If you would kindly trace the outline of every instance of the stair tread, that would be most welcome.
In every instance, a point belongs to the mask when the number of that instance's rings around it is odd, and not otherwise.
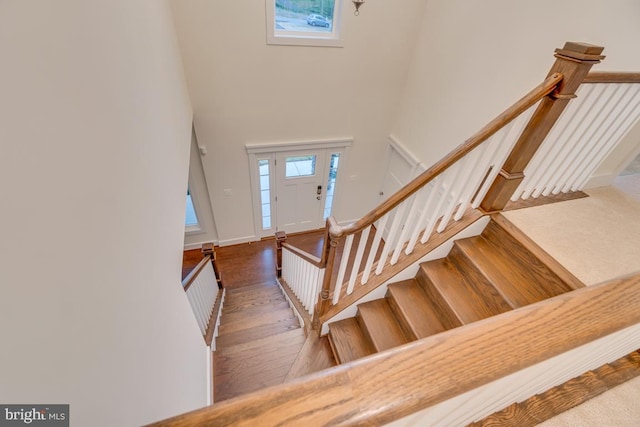
[[[267,297],[259,298],[256,299],[238,300],[227,301],[226,295],[225,300],[223,307],[223,312],[233,312],[238,311],[245,310],[249,308],[263,306],[270,306],[277,303],[286,302],[284,295],[280,294]]]
[[[457,259],[452,261],[455,257],[444,258],[431,261],[421,264],[422,279],[428,279],[420,281],[428,295],[437,301],[439,310],[445,315],[452,315],[463,324],[467,324],[508,311],[512,309],[497,291],[479,271],[464,264],[464,260]],[[466,268],[463,272],[460,268]]]
[[[239,344],[288,331],[294,329],[300,328],[298,320],[296,317],[272,324],[263,325],[229,334],[221,335],[216,338],[216,345],[222,348],[234,345]]]
[[[305,336],[302,328],[297,328],[274,335],[267,336],[247,342],[221,347],[222,346],[216,346],[216,354],[227,356],[242,353],[243,353],[268,346],[280,346],[292,342],[305,342]]]
[[[355,318],[349,318],[329,324],[329,341],[338,363],[346,363],[369,355],[374,353],[373,349],[360,328]]]
[[[265,305],[249,306],[242,310],[228,311],[223,311],[224,316],[222,316],[221,320],[221,324],[225,323],[224,324],[233,322],[247,318],[247,316],[256,316],[260,315],[264,313],[270,313],[275,310],[286,309],[290,308],[289,304],[286,300],[281,302],[275,302],[269,305]]]
[[[336,365],[336,361],[331,349],[327,336],[318,337],[317,333],[311,333],[304,343],[290,370],[287,374],[284,381],[287,382],[300,377],[332,367]]]
[[[219,333],[221,336],[264,325],[273,324],[289,320],[296,317],[291,308],[285,308],[255,315],[247,315],[245,319],[221,323],[219,327]]]
[[[263,289],[245,292],[237,294],[229,294],[225,295],[225,304],[233,305],[238,304],[244,304],[248,302],[256,300],[259,301],[268,298],[276,297],[282,295],[282,290],[278,287],[272,287],[274,288]]]
[[[361,328],[366,336],[371,342],[376,351],[378,352],[404,344],[408,341],[398,323],[386,299],[379,299],[363,303],[358,305],[358,313],[357,317]]]
[[[498,249],[480,235],[473,238],[455,242],[458,249],[468,257],[513,307],[520,307],[550,298],[570,290],[559,286],[554,281],[558,276],[545,273],[544,267],[537,264],[534,258],[524,265],[514,257],[518,256],[515,250],[511,251],[507,248]]]
[[[279,289],[279,287],[275,281],[269,281],[261,283],[252,285],[233,288],[227,288],[227,294],[230,295],[241,295],[241,294],[253,292],[261,290]]]
[[[389,285],[387,298],[390,306],[396,315],[398,321],[406,336],[415,339],[421,339],[447,330],[440,320],[436,311],[425,293],[419,284],[414,278]]]
[[[250,352],[246,352],[243,357],[238,353],[229,355],[218,351],[214,352],[214,397],[217,402],[279,384],[283,382],[305,341],[299,339],[284,346],[274,346],[266,351],[254,351],[261,349],[255,348]],[[282,341],[277,336],[274,341]],[[283,334],[289,336],[288,331]]]
[[[497,286],[512,285],[505,287],[514,288],[514,284],[533,284],[537,286],[528,286],[532,295],[528,300],[524,295],[524,301],[537,302],[541,300],[553,297],[574,289],[564,281],[515,238],[495,222],[491,221],[478,239],[484,251],[484,257],[478,257],[479,262],[492,255],[504,262],[505,268],[498,270],[498,264],[490,271],[494,274],[492,278]]]

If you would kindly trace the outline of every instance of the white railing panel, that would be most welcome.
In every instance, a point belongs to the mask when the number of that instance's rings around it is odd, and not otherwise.
[[[217,296],[219,291],[217,282],[212,264],[208,262],[197,275],[186,291],[187,298],[190,303],[200,329],[203,335],[206,333],[209,322]]]
[[[577,99],[571,101],[552,129],[525,171],[525,178],[511,199],[512,201],[572,191],[580,191],[602,162],[620,142],[631,128],[640,119],[640,83],[598,83],[596,84],[583,84],[577,91]]]
[[[285,247],[282,250],[282,277],[288,286],[305,309],[311,316],[313,315],[318,296],[320,292],[324,275],[324,269],[302,258]]]

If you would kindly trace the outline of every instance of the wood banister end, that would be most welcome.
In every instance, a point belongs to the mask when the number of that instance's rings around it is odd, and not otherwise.
[[[604,51],[604,47],[580,42],[566,42],[564,46],[555,50],[555,56],[570,59],[576,60],[580,62],[585,62],[598,63],[606,57],[600,54]]]

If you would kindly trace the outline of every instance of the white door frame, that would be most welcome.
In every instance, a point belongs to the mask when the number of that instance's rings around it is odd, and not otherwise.
[[[277,223],[276,213],[273,207],[275,202],[274,197],[274,191],[271,192],[272,214],[272,230],[262,230],[262,217],[260,195],[260,186],[258,164],[258,160],[267,158],[275,159],[275,154],[279,152],[296,151],[315,149],[336,149],[342,152],[340,163],[341,172],[345,168],[347,155],[353,142],[353,137],[346,137],[327,140],[305,141],[294,142],[246,144],[245,147],[248,155],[251,186],[255,236],[257,240],[267,236],[275,234],[275,226]],[[270,168],[270,188],[275,188],[275,175]],[[344,172],[338,173],[337,188],[341,188],[344,175]],[[269,164],[273,167],[273,161]]]

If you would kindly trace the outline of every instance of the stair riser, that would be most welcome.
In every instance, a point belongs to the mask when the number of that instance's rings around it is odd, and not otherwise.
[[[408,340],[411,341],[417,340],[419,338],[417,334],[407,319],[403,316],[402,309],[398,304],[398,303],[388,291],[385,298],[386,298],[389,305],[392,310],[396,316],[397,322],[403,333]]]
[[[444,297],[437,289],[424,270],[425,269],[420,268],[416,276],[416,279],[423,289],[430,300],[434,308],[435,309],[442,324],[447,329],[452,329],[463,325],[463,323],[456,313],[452,309]]]

